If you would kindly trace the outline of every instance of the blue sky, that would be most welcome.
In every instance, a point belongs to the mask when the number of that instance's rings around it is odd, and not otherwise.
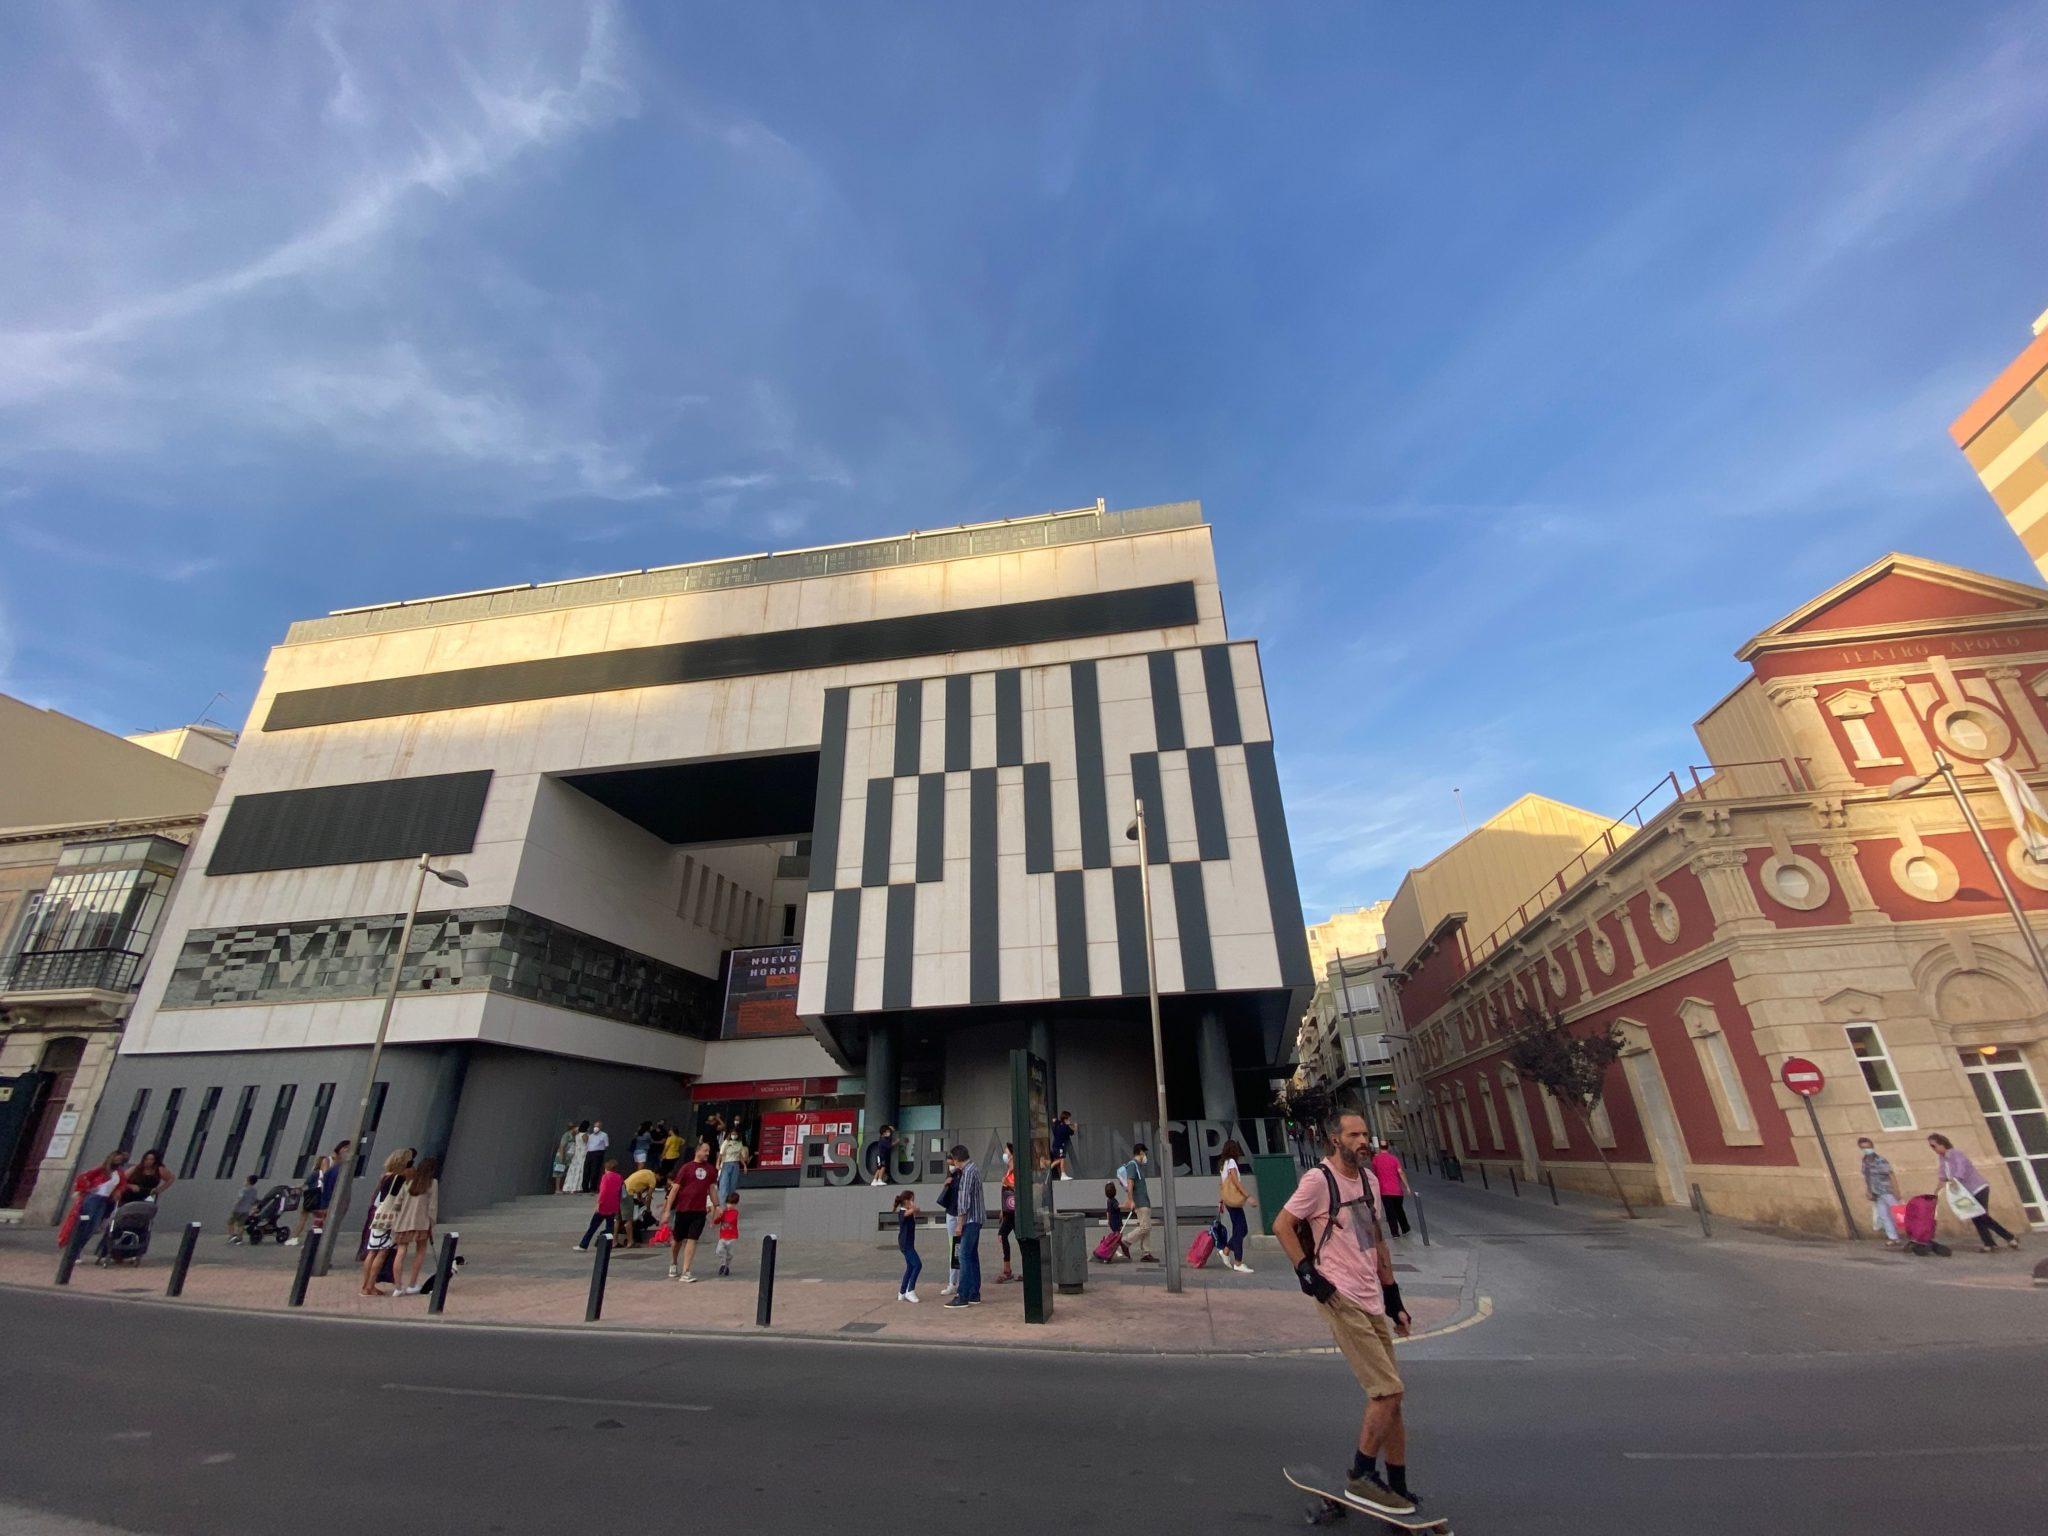
[[[1453,783],[1476,817],[1530,788],[1618,812],[1668,768],[1698,760],[1689,724],[1738,678],[1733,647],[1815,591],[1893,547],[2019,577],[2031,569],[1944,431],[2048,307],[2048,5],[1175,5],[274,6],[10,6],[0,23],[0,688],[123,731],[245,712],[266,650],[292,618],[368,601],[823,542],[1078,505],[1202,498],[1215,529],[1232,629],[1261,638],[1309,912],[1390,895],[1402,871],[1460,832]]]

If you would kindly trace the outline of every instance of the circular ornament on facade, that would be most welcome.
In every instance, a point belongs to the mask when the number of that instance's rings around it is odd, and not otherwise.
[[[1902,847],[1891,855],[1889,867],[1893,883],[1907,895],[1927,903],[1943,903],[1954,897],[1959,885],[1958,873],[1952,861],[1937,849],[1923,844],[1915,848]]]
[[[1603,975],[1612,975],[1616,967],[1616,954],[1612,942],[1604,932],[1596,929],[1592,937],[1592,950],[1595,963]]]
[[[1677,907],[1668,895],[1659,893],[1652,899],[1649,910],[1652,927],[1661,940],[1667,943],[1677,942],[1681,929],[1681,921]]]
[[[1831,885],[1825,872],[1811,859],[1793,853],[1788,859],[1773,855],[1765,860],[1760,870],[1760,882],[1766,894],[1779,904],[1793,910],[1812,911],[1823,905],[1831,893]]]
[[[1559,998],[1565,997],[1568,984],[1565,969],[1553,954],[1548,959],[1546,971],[1548,983],[1554,995]]]
[[[1973,701],[1946,703],[1936,708],[1929,722],[1937,738],[1950,753],[1978,762],[2004,756],[2012,744],[2011,732],[2001,715],[1987,706]]]
[[[2048,889],[2048,862],[2036,862],[2027,855],[2025,841],[2016,835],[2008,841],[2004,856],[2008,868],[2019,880],[2036,889]]]

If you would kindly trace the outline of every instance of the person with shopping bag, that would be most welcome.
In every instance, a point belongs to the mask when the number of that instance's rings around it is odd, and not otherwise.
[[[1952,1211],[1960,1218],[1972,1222],[1981,1241],[1983,1253],[1997,1252],[1996,1237],[2016,1251],[2019,1246],[2017,1239],[1990,1215],[1990,1182],[1981,1175],[1967,1155],[1954,1147],[1948,1137],[1931,1133],[1927,1143],[1937,1154],[1938,1193],[1944,1195]]]

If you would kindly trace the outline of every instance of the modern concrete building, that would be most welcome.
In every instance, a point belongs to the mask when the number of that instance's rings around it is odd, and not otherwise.
[[[1856,1136],[1871,1135],[1913,1193],[1934,1184],[1927,1133],[1945,1133],[1992,1178],[1992,1213],[2010,1226],[2048,1226],[2048,989],[1956,802],[1939,777],[1894,799],[1895,782],[1934,770],[1936,748],[1948,755],[2036,934],[2048,931],[2048,870],[2026,855],[1985,765],[1999,759],[2036,787],[2048,781],[2048,590],[1895,554],[1846,579],[1747,641],[1737,653],[1748,675],[1695,725],[1709,767],[1669,774],[1631,811],[1613,820],[1527,797],[1406,880],[1386,919],[1390,960],[1398,970],[1396,1073],[1412,1142],[1600,1192],[1604,1150],[1635,1198],[1684,1205],[1697,1185],[1715,1212],[1840,1235],[1843,1219],[1812,1121],[1780,1076],[1789,1057],[1816,1063],[1826,1082],[1814,1106],[1859,1224],[1870,1220],[1855,1184]],[[1575,1026],[1619,1026],[1625,1050],[1589,1127],[1508,1066],[1504,1048],[1526,1004],[1560,1012]]]
[[[1950,427],[1952,437],[2043,575],[2048,577],[2048,311],[2033,323],[2034,339]]]
[[[1171,1115],[1219,1119],[1261,1113],[1310,979],[1256,645],[1228,635],[1209,533],[1196,503],[1114,512],[1094,509],[820,548],[358,608],[295,624],[271,655],[250,718],[144,984],[95,1141],[130,1120],[190,1139],[194,1174],[171,1195],[211,1214],[247,1172],[286,1182],[351,1130],[416,856],[425,851],[468,878],[455,906],[443,888],[414,931],[373,1105],[374,1148],[411,1144],[444,1154],[449,1209],[545,1188],[554,1139],[569,1119],[600,1118],[622,1143],[639,1121],[724,1109],[783,1167],[804,1131],[998,1126],[1009,1119],[1009,1050],[1028,1044],[1052,1060],[1060,1103],[1126,1138],[1154,1101],[1137,844],[1125,837],[1137,797],[1147,804]]]
[[[56,1217],[106,1079],[167,899],[218,786],[217,777],[71,718],[0,694],[0,1220],[41,1221]]]

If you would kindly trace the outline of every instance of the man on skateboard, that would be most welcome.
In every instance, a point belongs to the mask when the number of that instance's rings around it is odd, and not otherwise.
[[[1407,1335],[1410,1324],[1394,1274],[1377,1198],[1367,1164],[1370,1136],[1363,1117],[1355,1111],[1339,1113],[1326,1132],[1330,1155],[1306,1173],[1274,1223],[1274,1231],[1305,1293],[1321,1305],[1335,1341],[1367,1395],[1367,1405],[1345,1487],[1346,1497],[1364,1508],[1404,1520],[1415,1517],[1418,1503],[1407,1488],[1403,1385],[1394,1360],[1393,1334]],[[1385,1455],[1384,1479],[1377,1464]]]

